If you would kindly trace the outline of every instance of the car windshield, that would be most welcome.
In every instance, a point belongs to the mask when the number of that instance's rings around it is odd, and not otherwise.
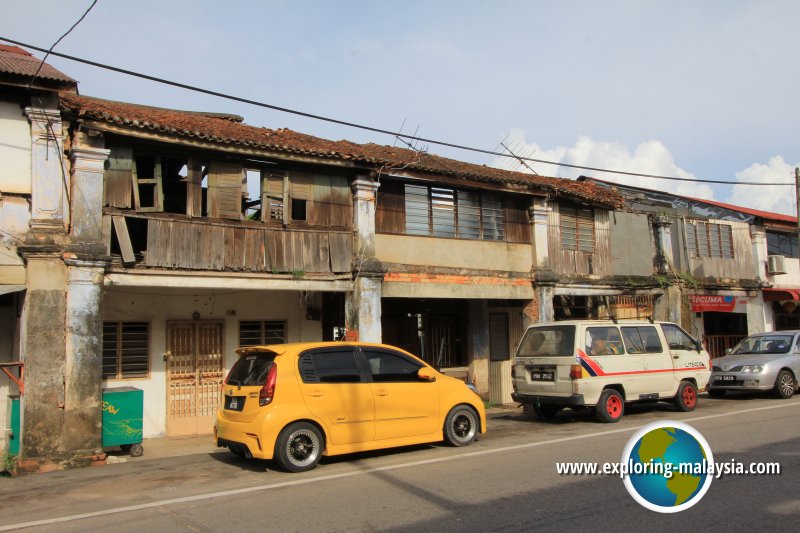
[[[763,335],[757,336],[749,337],[740,342],[732,351],[731,354],[777,354],[788,353],[792,344],[792,335]]]
[[[562,326],[548,326],[536,327],[528,329],[521,342],[517,354],[518,357],[556,356],[574,356],[574,348],[575,326],[569,325]]]

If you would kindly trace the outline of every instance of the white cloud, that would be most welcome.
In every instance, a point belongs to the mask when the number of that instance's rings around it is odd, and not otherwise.
[[[561,146],[550,149],[544,149],[535,143],[525,141],[525,131],[519,129],[512,129],[505,142],[515,154],[554,162],[640,173],[685,178],[697,178],[693,174],[677,166],[671,153],[662,142],[654,140],[641,143],[632,151],[626,146],[617,142],[597,141],[585,136],[579,136],[574,145],[570,147]],[[543,175],[575,178],[583,174],[609,181],[657,190],[664,190],[683,195],[709,199],[713,199],[715,193],[709,185],[700,183],[673,181],[615,174],[533,163],[528,163],[536,172]],[[528,170],[512,159],[497,157],[491,164],[496,167],[528,172]]]
[[[734,185],[732,194],[727,201],[733,204],[751,207],[758,209],[794,215],[796,211],[795,207],[796,201],[794,188],[787,186],[741,185]],[[782,156],[778,155],[769,159],[768,164],[755,163],[749,167],[735,174],[737,181],[764,182],[768,183],[783,182],[792,183],[794,178],[794,168],[799,165],[791,165],[785,161]]]

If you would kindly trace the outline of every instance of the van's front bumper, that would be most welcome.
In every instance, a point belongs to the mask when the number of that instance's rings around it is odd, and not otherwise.
[[[523,404],[542,405],[554,405],[562,407],[582,407],[586,405],[583,394],[574,394],[570,396],[554,396],[528,395],[516,393],[512,393],[512,398],[515,402]]]

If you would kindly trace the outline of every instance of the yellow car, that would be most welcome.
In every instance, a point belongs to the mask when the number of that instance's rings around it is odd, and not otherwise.
[[[469,446],[487,427],[482,399],[463,382],[440,373],[416,357],[398,348],[381,344],[330,342],[318,342],[247,347],[238,349],[239,359],[233,366],[223,385],[222,405],[218,412],[215,433],[217,444],[244,458],[273,459],[284,469],[291,472],[312,470],[323,455],[335,455],[386,448],[444,441],[454,446]]]

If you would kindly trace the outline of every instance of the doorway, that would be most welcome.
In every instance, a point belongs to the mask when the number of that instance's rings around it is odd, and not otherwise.
[[[215,416],[218,407],[223,376],[223,323],[219,321],[177,321],[167,323],[167,385],[168,389],[167,408],[167,435],[173,437],[212,434]]]

